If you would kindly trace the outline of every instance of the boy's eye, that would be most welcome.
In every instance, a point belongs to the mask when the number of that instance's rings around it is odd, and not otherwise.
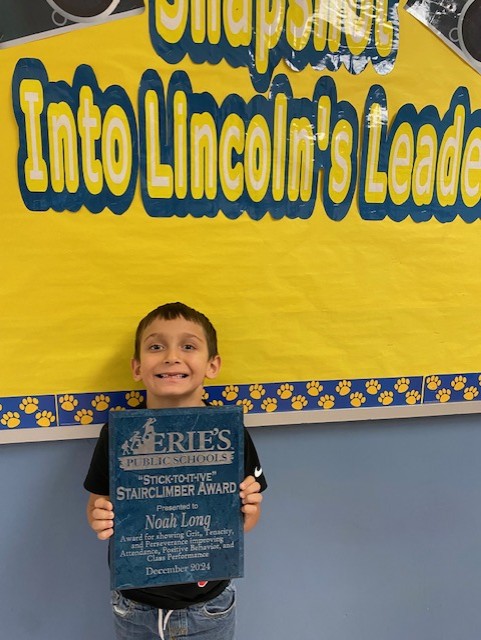
[[[163,346],[159,344],[153,344],[149,346],[148,349],[149,350],[155,351],[163,349]]]
[[[191,344],[187,344],[183,346],[184,350],[191,350],[195,349],[195,346]]]

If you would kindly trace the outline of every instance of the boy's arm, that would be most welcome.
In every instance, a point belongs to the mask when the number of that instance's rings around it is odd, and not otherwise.
[[[100,540],[105,540],[113,535],[113,529],[114,519],[113,506],[109,499],[109,496],[105,496],[91,493],[87,505],[87,517],[89,525],[97,535]]]
[[[244,531],[247,532],[255,527],[261,515],[261,508],[260,504],[263,498],[260,492],[261,486],[253,476],[247,476],[240,485],[240,497],[242,505],[241,510],[244,516]]]

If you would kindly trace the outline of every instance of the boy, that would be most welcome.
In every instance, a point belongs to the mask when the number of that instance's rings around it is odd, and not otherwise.
[[[163,305],[152,311],[139,322],[135,338],[134,356],[131,363],[134,380],[143,382],[146,390],[146,407],[150,409],[205,406],[202,399],[204,378],[214,379],[220,370],[221,360],[218,353],[216,332],[207,317],[182,303],[177,302]],[[116,633],[118,640],[181,640],[230,640],[234,639],[235,613],[235,589],[228,580],[199,583],[114,591],[112,597]],[[109,499],[108,446],[108,425],[103,425],[84,485],[91,494],[88,501],[87,514],[89,523],[99,539],[104,540],[112,536],[114,519],[113,506]],[[260,516],[261,493],[267,486],[256,451],[248,432],[244,430],[245,449],[244,453],[245,477],[240,486],[240,500],[244,521],[244,530],[248,531],[256,525]]]

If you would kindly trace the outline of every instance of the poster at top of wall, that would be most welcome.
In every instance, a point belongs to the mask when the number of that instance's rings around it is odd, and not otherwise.
[[[217,329],[223,364],[219,376],[206,387],[205,396],[213,405],[241,404],[249,426],[479,410],[481,342],[477,319],[481,311],[481,93],[479,52],[474,44],[472,24],[481,24],[479,0],[451,3],[448,18],[437,19],[445,4],[380,0],[149,0],[37,0],[9,0],[0,36],[0,154],[2,181],[0,435],[0,442],[92,436],[111,410],[144,406],[145,392],[131,377],[133,338],[138,321],[157,305],[179,300],[207,314]]]

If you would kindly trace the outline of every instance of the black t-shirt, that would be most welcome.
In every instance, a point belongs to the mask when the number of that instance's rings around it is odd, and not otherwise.
[[[179,609],[214,598],[224,590],[229,581],[212,581],[205,583],[193,583],[125,590],[121,591],[127,598],[162,609]],[[104,424],[101,430],[84,484],[85,489],[93,494],[109,496],[109,449],[108,424]],[[248,431],[244,427],[244,476],[254,475],[261,486],[261,491],[265,491],[267,484],[259,460],[257,452]]]

